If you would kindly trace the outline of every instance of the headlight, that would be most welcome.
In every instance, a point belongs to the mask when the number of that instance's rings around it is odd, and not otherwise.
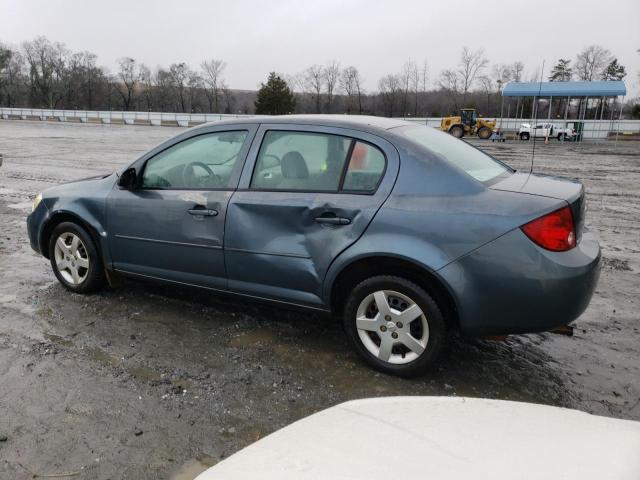
[[[42,200],[42,193],[38,193],[33,200],[32,207],[32,213],[36,209]]]

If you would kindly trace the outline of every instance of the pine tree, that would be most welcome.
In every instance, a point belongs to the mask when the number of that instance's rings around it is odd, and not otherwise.
[[[270,72],[269,76],[266,84],[261,84],[261,88],[259,89],[255,103],[256,114],[280,115],[292,113],[295,108],[295,99],[293,93],[283,79],[274,72]]]
[[[570,66],[571,60],[563,59],[559,59],[557,64],[553,68],[549,77],[549,81],[570,81],[573,75],[572,69]]]
[[[613,80],[622,80],[626,75],[626,68],[622,65],[618,63],[617,58],[614,58],[607,66],[602,73],[602,80],[608,81]]]

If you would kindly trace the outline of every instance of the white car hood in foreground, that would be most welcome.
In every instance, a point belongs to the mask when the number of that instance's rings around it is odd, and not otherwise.
[[[516,402],[456,397],[391,397],[346,402],[300,420],[247,447],[198,476],[197,480],[271,479],[275,480],[302,479],[427,479],[438,480],[461,479],[512,479],[638,480],[640,476],[640,422],[610,419],[568,409]]]

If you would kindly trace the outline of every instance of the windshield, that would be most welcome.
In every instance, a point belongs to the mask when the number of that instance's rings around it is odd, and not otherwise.
[[[504,173],[513,172],[510,168],[486,154],[463,141],[426,126],[409,126],[398,129],[404,136],[412,140],[460,168],[477,180],[483,182],[489,181]]]

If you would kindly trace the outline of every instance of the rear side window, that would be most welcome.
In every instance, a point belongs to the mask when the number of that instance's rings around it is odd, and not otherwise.
[[[439,132],[432,128],[424,126],[412,126],[399,129],[403,135],[442,157],[463,170],[478,181],[484,182],[489,181],[504,173],[513,172],[510,168],[462,140],[457,139],[450,135]]]
[[[369,192],[375,189],[385,169],[385,157],[377,148],[351,138],[337,135],[309,132],[277,131],[268,131],[263,140],[256,164],[251,184],[252,189],[293,191],[336,192],[342,190],[352,192]]]
[[[348,191],[363,191],[367,192],[375,190],[384,172],[386,163],[384,155],[377,147],[358,141],[354,146],[351,155],[343,186],[343,190]]]

